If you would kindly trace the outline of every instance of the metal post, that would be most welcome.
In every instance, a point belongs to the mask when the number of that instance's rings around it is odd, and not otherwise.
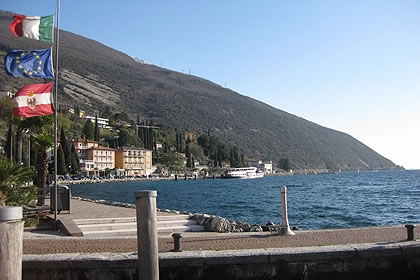
[[[137,231],[138,249],[138,272],[139,280],[143,279],[152,280],[159,280],[158,238],[157,225],[157,216],[156,203],[157,191],[149,190],[140,191],[134,192],[134,196],[136,200]]]
[[[29,135],[28,142],[28,166],[30,169],[31,163],[30,165],[31,157],[31,139]]]
[[[20,140],[18,142],[18,162],[19,164],[23,164],[22,158],[23,148],[23,135],[21,134]]]
[[[59,66],[59,28],[60,6],[60,0],[57,0],[56,23],[55,41],[56,55],[56,59],[55,63],[56,63],[55,79],[54,102],[54,203],[54,216],[55,226],[57,230],[57,172],[57,143],[58,145],[57,136],[57,121],[58,99],[58,88]],[[50,203],[51,205],[51,200]]]
[[[413,224],[406,224],[405,226],[407,230],[407,240],[409,241],[413,241],[414,239],[414,231],[415,225]]]
[[[176,252],[181,252],[184,250],[181,247],[181,243],[180,239],[184,236],[183,235],[182,233],[173,233],[172,236],[174,240],[174,249],[171,251]]]
[[[22,265],[23,243],[23,235],[24,223],[22,220],[22,207],[17,207],[1,206],[0,211],[0,279],[17,280],[22,279]]]
[[[283,187],[280,187],[281,196],[282,210],[282,224],[281,229],[279,234],[288,236],[295,235],[295,233],[290,229],[288,220],[287,203],[287,197],[286,192],[287,194],[287,187],[285,186],[281,186]]]

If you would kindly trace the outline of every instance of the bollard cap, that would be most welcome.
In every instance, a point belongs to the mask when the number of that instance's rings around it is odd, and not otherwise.
[[[408,229],[414,229],[416,226],[413,224],[407,224],[404,226]]]
[[[280,189],[281,192],[287,192],[287,187],[285,186],[281,186]]]
[[[22,207],[3,206],[0,206],[0,222],[7,221],[17,220],[21,220],[23,217],[22,211]]]
[[[155,190],[140,190],[142,191],[138,191],[134,192],[134,197],[137,198],[155,197],[157,197],[157,191]]]
[[[181,233],[173,233],[172,236],[174,238],[180,238],[184,235]]]

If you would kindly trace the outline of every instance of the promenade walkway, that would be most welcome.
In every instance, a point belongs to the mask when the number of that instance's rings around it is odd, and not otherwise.
[[[406,228],[402,225],[394,226],[345,229],[319,230],[310,230],[296,231],[296,236],[279,236],[268,233],[208,233],[183,233],[182,248],[188,251],[209,250],[247,249],[270,248],[303,247],[367,243],[386,244],[406,242],[407,236]],[[48,231],[41,231],[37,232],[24,232],[24,254],[86,253],[116,252],[137,252],[137,241],[135,237],[119,237],[105,238],[99,235],[92,237],[69,237],[58,232]],[[130,217],[135,216],[135,209],[98,204],[79,200],[72,200],[72,213],[58,215],[73,219],[88,218],[121,217]],[[166,236],[159,238],[159,252],[165,252],[173,249],[173,239]],[[415,228],[415,238],[420,241],[420,223]],[[159,213],[159,215],[168,215],[168,213]]]

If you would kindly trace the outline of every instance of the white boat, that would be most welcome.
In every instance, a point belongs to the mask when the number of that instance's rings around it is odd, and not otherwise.
[[[261,178],[265,175],[263,171],[259,171],[256,167],[246,167],[244,168],[235,168],[227,169],[224,173],[221,178],[228,179],[235,179],[233,178],[240,179],[244,179]]]

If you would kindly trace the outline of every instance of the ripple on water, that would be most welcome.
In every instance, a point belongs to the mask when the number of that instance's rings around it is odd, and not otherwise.
[[[289,220],[290,224],[306,229],[349,227],[420,222],[420,171],[392,171],[394,172],[351,173],[305,176],[272,176],[254,180],[206,180],[141,182],[75,185],[71,187],[73,195],[87,198],[134,203],[133,192],[142,189],[153,189],[158,191],[158,207],[184,211],[213,214],[233,220],[242,220],[251,223],[264,224],[271,220],[281,222],[280,186],[288,186],[288,200]]]

